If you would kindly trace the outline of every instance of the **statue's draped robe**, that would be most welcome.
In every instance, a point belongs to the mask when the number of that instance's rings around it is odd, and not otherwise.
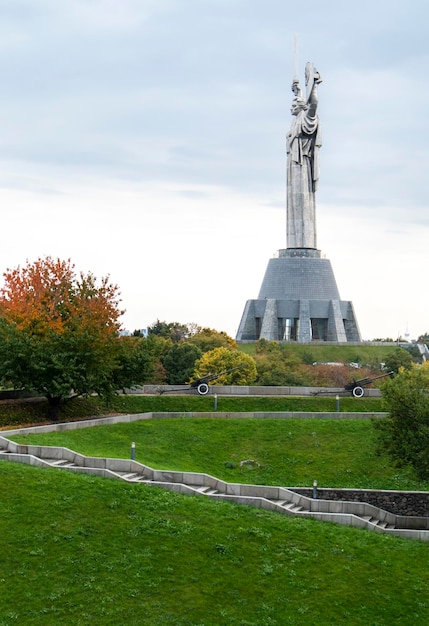
[[[321,136],[319,120],[318,116],[311,117],[306,110],[302,110],[294,117],[290,131],[287,136],[287,248],[317,248],[316,235],[315,195],[319,175],[319,165],[318,152],[321,145]]]

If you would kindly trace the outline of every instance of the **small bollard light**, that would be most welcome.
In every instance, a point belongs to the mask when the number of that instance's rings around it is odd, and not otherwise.
[[[336,395],[336,411],[339,412],[340,412],[340,399],[339,395]]]
[[[317,480],[314,480],[313,483],[313,499],[317,499],[318,497],[317,488],[317,484],[318,486]]]
[[[135,460],[135,450],[136,446],[135,442],[132,442],[131,445],[131,460]]]
[[[216,412],[217,408],[217,403],[218,397],[217,399],[217,394],[214,394],[214,409]]]

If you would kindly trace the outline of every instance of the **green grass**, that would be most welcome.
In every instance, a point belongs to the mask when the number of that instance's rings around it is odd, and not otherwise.
[[[282,348],[290,355],[294,355],[300,358],[304,358],[307,363],[316,362],[357,362],[363,364],[374,364],[384,362],[387,355],[393,353],[397,348],[396,342],[386,346],[362,345],[358,346],[348,345],[307,345],[293,343],[289,344],[282,344]],[[250,344],[239,344],[239,349],[254,357],[257,345],[254,342]]]
[[[5,539],[0,568],[1,626],[21,625],[48,626],[57,624],[131,626],[179,626],[348,625],[429,623],[427,544],[309,520],[293,519],[271,512],[177,494],[144,485],[126,484],[96,477],[0,462],[0,483],[2,487],[1,537]],[[377,456],[374,429],[370,420],[292,419],[199,419],[185,418],[154,420],[12,438],[21,442],[66,446],[89,455],[129,458],[131,441],[136,441],[136,459],[154,467],[205,472],[236,482],[310,486],[316,477],[320,486],[427,489],[429,485],[415,481],[407,471],[394,468],[385,456]],[[213,398],[189,397],[117,397],[110,408],[111,412],[184,411],[212,410]],[[332,398],[236,399],[219,399],[219,410],[325,410],[334,410]],[[97,398],[70,404],[68,418],[104,412]],[[379,401],[342,398],[341,407],[345,410],[381,410]],[[239,460],[254,458],[262,465],[257,470],[240,469]]]
[[[111,413],[176,412],[203,412],[214,411],[214,399],[213,395],[203,397],[196,394],[178,396],[167,395],[157,396],[138,396],[122,395],[113,397],[107,404],[97,397],[75,399],[66,405],[61,411],[60,420],[88,417]],[[285,397],[218,397],[217,402],[218,411],[227,412],[268,411],[310,411],[323,412],[336,411],[336,401],[335,396],[323,397],[295,397],[287,396]],[[47,410],[47,403],[44,399],[33,402],[0,402],[0,427],[23,425],[46,422]],[[358,399],[349,396],[340,398],[340,411],[351,411],[378,412],[383,410],[381,398],[366,398]]]
[[[0,468],[2,491],[2,513],[0,527],[3,546],[0,568],[1,626],[109,625],[114,626],[181,626],[345,625],[429,624],[429,604],[427,592],[429,581],[427,544],[309,520],[293,519],[272,512],[182,495],[143,485],[131,485],[105,479],[2,462]]]
[[[395,468],[386,455],[376,455],[376,434],[371,420],[293,419],[211,419],[177,418],[173,419],[151,420],[34,435],[13,436],[14,440],[21,443],[64,446],[90,456],[129,458],[131,442],[136,442],[136,460],[155,468],[188,471],[204,472],[231,482],[292,486],[311,486],[315,478],[320,487],[395,489],[421,490],[429,488],[429,484],[415,480],[409,470]],[[240,460],[253,459],[260,463],[260,468],[252,470],[240,466]]]

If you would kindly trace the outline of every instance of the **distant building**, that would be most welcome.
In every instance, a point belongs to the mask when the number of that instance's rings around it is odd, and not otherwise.
[[[138,333],[139,333],[139,335],[146,338],[148,336],[148,332],[147,328],[142,328],[144,329],[139,329],[136,331],[132,332],[126,329],[122,330],[119,331],[119,335],[122,336],[132,336]]]

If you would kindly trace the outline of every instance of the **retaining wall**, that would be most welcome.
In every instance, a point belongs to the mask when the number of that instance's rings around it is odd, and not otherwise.
[[[383,419],[387,413],[369,412],[266,412],[218,412],[166,412],[133,414],[91,418],[87,420],[80,420],[69,422],[44,424],[46,425],[9,429],[11,428],[0,429],[1,435],[7,437],[19,434],[33,434],[49,432],[73,430],[90,427],[151,419],[192,418],[225,419],[238,419],[242,418],[267,419]]]
[[[210,395],[216,394],[219,396],[313,396],[317,395],[324,396],[331,396],[335,402],[335,396],[350,397],[351,392],[345,392],[344,388],[301,387],[289,386],[266,386],[210,385]],[[143,385],[143,387],[127,390],[128,393],[136,395],[140,394],[159,395],[171,393],[178,394],[182,394],[197,393],[195,389],[191,389],[188,385]],[[381,397],[381,389],[364,387],[365,397]]]
[[[427,517],[429,516],[429,492],[417,492],[370,490],[338,489],[325,488],[317,488],[318,499],[333,501],[337,501],[366,502],[372,505],[397,515]],[[313,493],[313,489],[307,488],[290,488],[292,491],[311,498]]]

